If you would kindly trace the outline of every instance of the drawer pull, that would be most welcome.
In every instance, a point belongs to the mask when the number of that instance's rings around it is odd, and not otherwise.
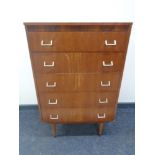
[[[107,81],[107,83],[103,83],[103,81],[101,81],[101,86],[104,87],[109,87],[111,85],[110,81]]]
[[[57,116],[53,116],[53,114],[50,114],[50,119],[58,119],[58,114],[55,115]]]
[[[104,104],[104,103],[108,103],[108,98],[106,98],[106,99],[102,101],[103,100],[99,99],[99,103]]]
[[[101,115],[101,114],[98,113],[97,116],[98,119],[105,118],[106,116],[106,114],[105,113]]]
[[[51,39],[50,43],[44,43],[43,39],[42,41],[41,39],[41,46],[52,46],[52,41]]]
[[[57,104],[57,99],[53,102],[52,103],[51,99],[49,99],[48,104]]]
[[[56,87],[56,82],[52,83],[54,84],[48,84],[50,83],[46,82],[46,87]]]
[[[52,64],[46,64],[46,61],[44,61],[44,67],[54,67],[54,61],[52,61]]]
[[[105,63],[105,61],[103,61],[103,66],[106,67],[110,67],[114,65],[113,61],[112,61],[109,63]]]
[[[116,46],[117,43],[116,40],[113,40],[113,43],[108,43],[107,39],[106,41],[105,39],[105,45],[108,46]]]

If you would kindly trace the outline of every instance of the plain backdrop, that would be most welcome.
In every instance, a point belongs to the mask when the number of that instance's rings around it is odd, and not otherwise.
[[[20,12],[16,19],[17,20],[16,27],[16,32],[19,37],[19,44],[20,50],[16,52],[18,52],[20,56],[20,65],[19,63],[20,69],[19,78],[20,82],[19,87],[20,85],[20,104],[37,104],[37,102],[32,72],[29,55],[26,37],[25,31],[24,27],[23,22],[134,22],[134,4],[133,0],[120,0],[114,1],[112,0],[104,1],[104,5],[101,1],[96,0],[96,3],[94,7],[94,2],[90,1],[67,1],[57,0],[52,3],[54,1],[45,0],[47,1],[38,1],[34,0],[30,2],[25,1],[21,2],[19,10]],[[128,50],[126,61],[121,88],[120,92],[119,101],[124,103],[133,102],[135,101],[134,80],[134,64],[135,66],[134,57],[134,26],[133,24]],[[110,10],[108,7],[106,6],[110,6]]]

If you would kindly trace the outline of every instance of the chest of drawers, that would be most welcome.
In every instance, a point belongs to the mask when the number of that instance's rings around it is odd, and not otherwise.
[[[56,124],[59,123],[65,124],[72,123],[99,123],[99,128],[98,132],[100,136],[103,131],[104,123],[112,120],[115,118],[119,93],[123,72],[128,44],[132,23],[25,23],[25,25],[31,61],[36,90],[37,97],[39,105],[41,120],[52,125],[52,132],[55,137],[56,133]]]

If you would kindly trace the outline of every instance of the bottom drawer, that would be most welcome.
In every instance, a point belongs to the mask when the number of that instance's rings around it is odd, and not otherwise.
[[[102,108],[98,108],[94,109],[90,108],[81,108],[75,109],[71,108],[57,109],[42,109],[42,120],[49,123],[84,123],[91,123],[100,122],[111,121],[113,120],[115,116],[116,106],[112,106],[114,107]]]

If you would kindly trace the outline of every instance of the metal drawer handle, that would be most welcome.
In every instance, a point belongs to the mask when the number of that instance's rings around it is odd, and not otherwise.
[[[114,65],[113,61],[110,61],[110,63],[105,63],[105,61],[103,61],[103,66],[106,67],[110,67]]]
[[[53,103],[50,98],[48,101],[48,104],[57,104],[57,98]]]
[[[101,115],[101,114],[98,113],[97,116],[98,119],[103,118],[107,117],[106,116],[106,114],[105,113]]]
[[[105,104],[103,103],[108,103],[108,98],[106,98],[103,102],[99,97],[99,103]]]
[[[54,65],[54,61],[52,61],[52,64],[46,64],[46,61],[44,61],[44,67],[54,67],[55,63]]]
[[[51,39],[50,43],[44,43],[43,39],[42,41],[41,39],[41,46],[52,46],[52,41]]]
[[[101,86],[104,87],[108,87],[112,84],[111,83],[109,80],[107,83],[103,83],[103,81],[101,81]]]
[[[50,83],[46,82],[46,87],[56,87],[56,82],[52,83],[54,84],[48,84]]]
[[[59,119],[58,116],[58,115],[57,113],[55,117],[53,117],[53,114],[50,114],[50,119]]]
[[[117,45],[117,41],[115,40],[113,40],[113,43],[108,43],[107,39],[106,41],[105,39],[105,45],[108,46],[116,46]]]

